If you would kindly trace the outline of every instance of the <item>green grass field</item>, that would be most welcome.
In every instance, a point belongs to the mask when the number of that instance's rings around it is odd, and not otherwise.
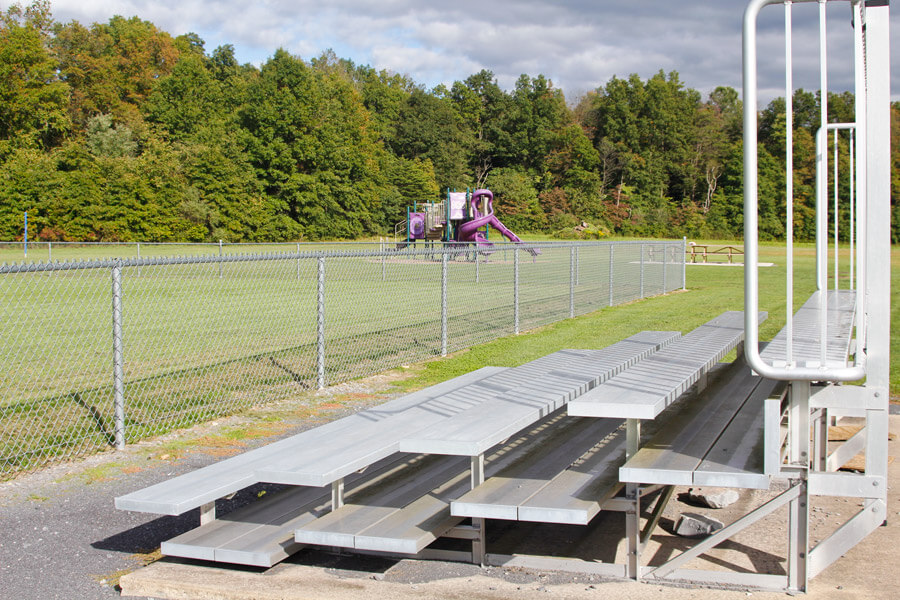
[[[289,254],[264,260],[228,263],[127,267],[122,268],[122,315],[126,440],[132,441],[314,388],[317,380],[317,260]],[[0,277],[0,436],[0,471],[28,466],[44,457],[79,453],[88,448],[108,446],[113,436],[112,300],[110,268],[35,273],[9,274]],[[441,355],[441,261],[424,252],[412,257],[400,253],[383,261],[376,257],[327,257],[325,264],[325,382],[335,383]],[[614,276],[613,304],[640,298],[640,244],[619,245],[611,255],[609,244],[579,247],[547,248],[537,258],[520,251],[520,327],[524,331],[569,317],[571,259],[576,259],[573,313],[586,314],[610,302],[609,277]],[[451,352],[513,333],[513,252],[499,250],[476,264],[462,255],[448,263],[447,350]],[[644,296],[662,293],[663,267],[648,251],[659,246],[647,242]],[[665,270],[669,288],[681,285],[681,265],[671,263]]]
[[[128,442],[313,389],[316,383],[317,267],[315,259],[290,259],[222,264],[205,264],[122,269],[126,438]],[[579,248],[574,293],[576,319],[569,319],[570,248],[548,248],[536,260],[520,252],[520,329],[527,333],[513,335],[513,262],[511,253],[494,253],[488,262],[450,261],[448,270],[448,359],[428,361],[400,386],[418,388],[487,365],[514,366],[562,348],[600,348],[643,329],[689,331],[723,311],[743,309],[743,268],[687,265],[687,293],[677,292],[632,303],[641,296],[639,245],[620,246],[614,257],[614,304],[626,304],[598,310],[609,302],[610,250],[606,244]],[[49,457],[76,454],[111,444],[113,412],[111,286],[108,269],[0,276],[0,474],[32,466]],[[334,383],[441,356],[440,262],[421,255],[415,259],[386,260],[383,271],[380,258],[329,258],[325,264],[326,382]],[[759,260],[776,264],[760,270],[760,304],[770,317],[762,326],[761,339],[769,339],[784,325],[785,298],[784,246],[763,246]],[[813,290],[814,249],[803,245],[795,250],[795,309]],[[892,395],[900,393],[898,330],[899,309],[892,306]],[[645,297],[662,292],[663,265],[648,260],[645,266]],[[670,265],[665,272],[670,289],[681,284],[681,265]],[[893,249],[892,281],[900,287],[899,249]]]
[[[567,320],[523,335],[503,338],[459,353],[444,360],[428,362],[415,377],[407,378],[402,385],[412,389],[432,384],[485,365],[515,366],[563,348],[601,348],[641,330],[679,330],[685,333],[725,310],[743,310],[743,269],[739,267],[712,267],[687,265],[687,293],[674,293],[621,306],[611,307],[571,320]],[[771,339],[785,324],[785,249],[783,245],[763,245],[760,249],[760,262],[774,262],[774,267],[760,269],[760,308],[769,312],[769,317],[761,326],[761,340]],[[815,251],[812,245],[797,245],[794,252],[795,268],[794,309],[798,309],[815,288],[814,269]],[[891,396],[900,402],[900,304],[891,302]],[[893,294],[900,290],[900,246],[891,250],[891,279]],[[710,245],[727,245],[735,243],[710,241]],[[840,259],[846,263],[846,249]]]

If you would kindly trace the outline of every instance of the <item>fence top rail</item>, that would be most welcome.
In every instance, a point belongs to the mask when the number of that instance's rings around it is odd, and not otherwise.
[[[264,261],[307,260],[322,258],[430,258],[437,254],[460,256],[476,250],[483,253],[485,248],[476,248],[475,244],[453,242],[421,248],[407,246],[399,249],[371,250],[340,250],[294,251],[213,255],[190,255],[132,258],[122,257],[74,260],[23,262],[0,265],[0,275],[23,273],[140,267],[198,264],[242,263]],[[649,244],[660,245],[682,245],[681,240],[650,240],[646,241],[595,241],[519,243],[495,244],[490,251],[526,250],[532,248],[555,248],[617,246],[632,246]]]

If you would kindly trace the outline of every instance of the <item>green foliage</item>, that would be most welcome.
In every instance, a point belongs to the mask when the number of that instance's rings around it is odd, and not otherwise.
[[[546,229],[547,219],[539,203],[537,191],[525,171],[509,168],[501,168],[492,170],[487,182],[495,197],[495,209],[506,226],[515,231],[536,232]]]
[[[719,86],[705,99],[682,83],[677,72],[613,77],[570,108],[563,94],[545,75],[522,75],[509,92],[500,87],[493,73],[484,69],[460,81],[428,90],[407,76],[340,59],[330,50],[308,61],[279,50],[260,67],[239,64],[231,44],[206,52],[204,41],[192,32],[174,37],[138,17],[114,17],[104,24],[55,23],[48,0],[34,0],[29,6],[11,5],[0,16],[0,238],[21,236],[21,213],[27,210],[39,238],[75,240],[248,241],[347,238],[390,233],[412,203],[438,200],[446,189],[490,187],[496,194],[496,210],[513,230],[586,236],[581,223],[597,224],[588,230],[634,236],[738,237],[743,233],[742,104],[735,89]],[[760,234],[767,240],[785,236],[785,100],[777,97],[759,113],[759,164]],[[820,125],[818,94],[800,89],[794,93],[793,227],[798,241],[814,237],[815,133]],[[846,92],[828,96],[830,121],[854,121],[854,97]],[[894,239],[900,242],[900,143],[892,146]],[[838,147],[841,182],[847,181],[847,143]],[[892,137],[900,136],[900,104],[892,105]],[[844,208],[837,218],[846,232],[849,216]]]
[[[48,1],[39,0],[24,9],[16,3],[0,15],[0,141],[0,158],[13,148],[31,146],[47,149],[57,145],[69,131],[71,126],[65,110],[69,88],[57,75],[55,61],[47,46],[51,36],[52,20]]]

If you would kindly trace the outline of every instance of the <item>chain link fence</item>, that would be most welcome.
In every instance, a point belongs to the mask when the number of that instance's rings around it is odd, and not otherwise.
[[[433,357],[605,307],[684,287],[684,242],[654,242],[594,242],[497,245],[487,251],[454,245],[385,250],[380,244],[312,250],[308,245],[288,252],[210,253],[192,256],[3,264],[0,272],[0,479],[59,459],[125,444],[288,396]]]

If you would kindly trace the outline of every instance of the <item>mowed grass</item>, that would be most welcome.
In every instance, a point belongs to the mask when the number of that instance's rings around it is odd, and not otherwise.
[[[401,390],[426,386],[486,365],[514,366],[563,348],[601,348],[641,330],[690,330],[726,310],[743,310],[743,268],[687,265],[687,291],[641,300],[639,245],[619,246],[611,258],[608,245],[579,247],[575,272],[574,306],[570,307],[571,249],[549,248],[536,258],[520,252],[520,336],[513,335],[513,259],[500,251],[478,265],[462,257],[448,264],[448,349],[452,356],[434,361],[441,354],[440,261],[426,255],[384,261],[374,257],[327,258],[325,296],[326,384],[381,372],[401,364],[421,364],[399,384]],[[123,335],[127,441],[135,440],[313,389],[316,383],[317,261],[294,258],[221,265],[214,264],[123,268]],[[111,444],[113,411],[111,285],[109,269],[0,276],[0,474],[38,464],[46,458],[80,453]],[[760,309],[770,312],[760,334],[765,341],[784,325],[785,291],[784,246],[763,246],[760,259],[776,266],[760,269]],[[814,248],[795,249],[795,311],[814,289]],[[891,394],[900,394],[898,331],[900,308],[892,306]],[[643,296],[662,292],[663,266],[645,255]],[[681,265],[671,265],[664,271],[670,288],[681,285]],[[900,249],[892,250],[893,289],[900,285]],[[627,303],[607,309],[610,272],[614,276],[613,303]],[[567,320],[570,308],[580,317]]]
[[[219,245],[214,243],[179,244],[175,243],[96,243],[90,244],[33,242],[28,244],[27,257],[22,243],[0,242],[0,264],[45,262],[49,261],[94,260],[117,258],[129,259],[180,256],[218,256],[220,252]],[[285,252],[296,253],[363,251],[378,251],[382,243],[377,239],[373,241],[345,242],[296,242],[261,244],[223,244],[221,251],[223,255],[283,253]],[[394,242],[384,242],[386,248],[394,247]]]
[[[213,264],[126,267],[122,269],[122,334],[126,437],[130,441],[315,388],[317,380],[318,260],[280,254],[268,260]],[[0,457],[0,471],[25,467],[47,455],[67,455],[109,445],[113,437],[112,287],[109,268],[39,273],[10,274],[0,277]],[[413,256],[399,254],[382,262],[378,256],[328,257],[325,261],[325,382],[331,384],[441,355],[441,263],[437,256],[423,253]],[[537,258],[520,251],[520,329],[526,330],[597,309],[609,302],[626,302],[641,296],[639,243],[610,249],[608,245],[545,249]],[[461,255],[448,263],[447,349],[451,352],[514,332],[513,290],[514,254],[500,250],[475,263]],[[670,287],[681,284],[681,265],[656,263],[647,254],[643,294],[660,294],[665,273]],[[573,258],[577,285],[570,289]],[[610,274],[617,281],[610,295]]]
[[[574,319],[566,320],[522,335],[506,337],[466,350],[446,359],[428,362],[413,376],[404,380],[401,385],[409,390],[423,387],[484,366],[515,366],[564,348],[602,348],[641,330],[677,330],[685,333],[727,310],[743,310],[743,267],[689,265],[687,269],[687,292],[676,292],[620,306],[611,307]],[[760,262],[773,262],[776,266],[759,268],[760,294],[760,310],[768,311],[768,319],[761,324],[760,340],[770,340],[785,324],[786,257],[784,245],[763,245],[760,249]],[[794,286],[793,302],[795,312],[815,289],[815,248],[811,245],[798,245],[794,251]],[[900,401],[900,305],[892,301],[891,314],[890,384],[892,397]],[[900,290],[900,246],[891,249],[892,299]],[[841,288],[848,288],[848,250],[841,249]],[[712,245],[733,245],[735,242],[708,242]],[[833,265],[829,277],[833,280]]]

